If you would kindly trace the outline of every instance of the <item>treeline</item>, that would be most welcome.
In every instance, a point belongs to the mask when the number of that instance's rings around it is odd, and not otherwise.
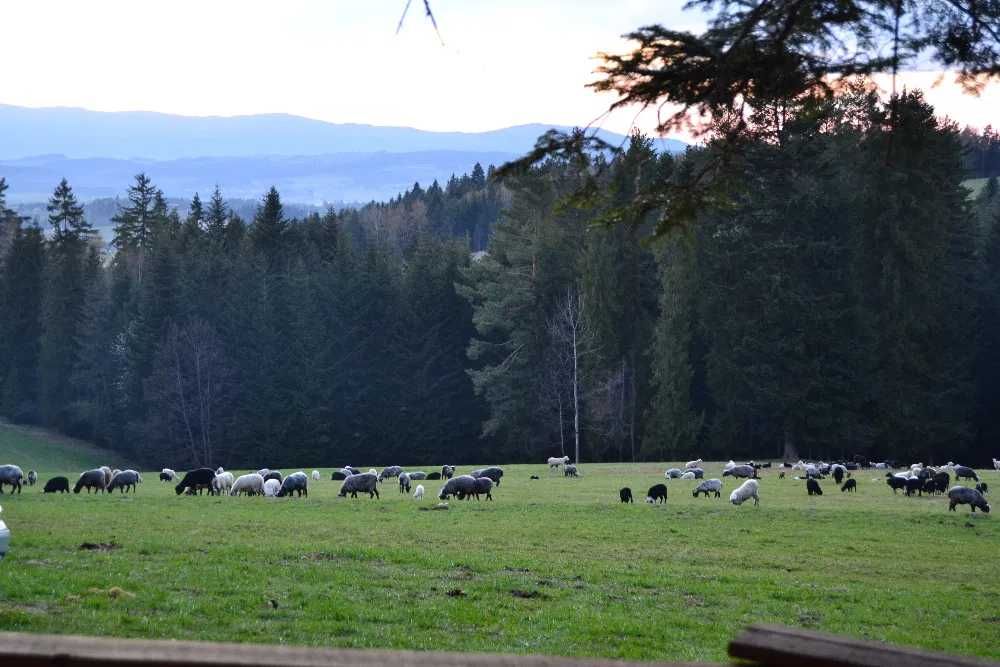
[[[680,158],[655,152],[650,141],[637,135],[622,155],[557,156],[500,184],[478,165],[470,174],[408,191],[390,202],[289,220],[273,188],[248,221],[228,210],[220,191],[178,213],[144,175],[138,175],[114,221],[113,252],[104,254],[66,182],[52,193],[47,232],[28,224],[4,206],[0,179],[0,414],[94,440],[154,465],[301,466],[535,461],[564,453],[581,460],[867,456],[976,463],[988,460],[1000,409],[1000,190],[991,179],[973,202],[960,182],[969,176],[964,134],[935,118],[919,94],[906,94],[887,107],[860,90],[829,101],[761,112],[753,118],[754,138],[719,166],[713,142]],[[711,197],[698,201],[697,222],[651,241],[661,186],[702,179],[713,164]]]
[[[988,125],[981,133],[969,127],[962,131],[961,138],[965,152],[964,163],[970,178],[987,178],[1000,176],[1000,132]]]

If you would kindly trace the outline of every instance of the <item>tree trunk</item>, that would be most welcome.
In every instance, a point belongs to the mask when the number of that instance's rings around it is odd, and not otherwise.
[[[579,415],[579,391],[578,368],[578,351],[577,328],[575,325],[572,330],[573,379],[574,420],[575,452],[574,463],[578,464],[580,461],[580,438]]]

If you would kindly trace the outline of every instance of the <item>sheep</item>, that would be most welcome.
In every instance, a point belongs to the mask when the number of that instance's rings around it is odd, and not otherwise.
[[[685,469],[689,469],[699,467],[703,462],[701,458],[695,460],[689,461],[685,464]]]
[[[560,465],[565,465],[569,464],[570,458],[569,456],[565,456],[561,457],[549,457],[547,461],[550,471],[558,469]]]
[[[817,480],[813,478],[807,478],[806,483],[807,492],[809,496],[816,495],[823,495],[823,492]]]
[[[572,464],[568,464],[564,466],[564,477],[578,477],[578,469],[576,465]]]
[[[283,476],[281,472],[276,470],[273,470],[262,476],[265,482],[271,480],[276,480],[280,485],[283,480]]]
[[[917,492],[919,496],[922,495],[923,487],[923,480],[915,477],[904,480],[905,495],[912,496],[913,492]]]
[[[210,468],[200,468],[195,470],[188,472],[181,481],[175,488],[176,495],[181,495],[185,490],[189,490],[193,493],[195,491],[199,492],[204,489],[208,489],[212,494],[212,482],[214,481],[216,473]]]
[[[755,507],[759,505],[759,493],[758,495],[759,483],[754,479],[748,479],[730,494],[730,502],[734,505],[738,506],[750,498],[753,498]]]
[[[437,481],[442,479],[441,473],[437,471],[428,474],[427,479],[427,480],[432,481]]]
[[[69,487],[68,478],[61,476],[57,476],[47,481],[43,489],[43,493],[53,493],[57,492],[64,493],[69,493]]]
[[[869,466],[874,467],[876,469],[883,470],[888,469],[888,466],[886,462],[876,462],[871,466],[871,461]]]
[[[16,465],[10,464],[0,466],[0,494],[3,494],[3,485],[11,485],[10,493],[13,494],[15,490],[20,494],[24,475],[22,469]]]
[[[948,491],[949,503],[949,510],[954,511],[957,504],[969,504],[973,513],[978,508],[985,513],[989,513],[991,508],[981,493],[977,490],[962,486],[954,486]]]
[[[785,471],[783,470],[782,469],[779,473],[778,478],[780,479],[784,479],[786,475]]]
[[[36,484],[38,477],[36,470],[29,470],[27,477],[27,481],[29,486],[33,486]]]
[[[1000,459],[993,458],[992,460],[994,468],[999,474],[1000,472]]]
[[[849,479],[844,482],[841,488],[841,492],[856,492],[857,488],[857,483],[855,479]]]
[[[671,479],[678,478],[682,475],[682,471],[677,468],[672,468],[665,471],[664,476],[667,479]]]
[[[314,469],[311,473],[311,479],[315,481],[319,481],[321,478],[321,473],[317,470]]]
[[[905,489],[906,483],[906,478],[901,477],[894,475],[891,473],[886,473],[886,482],[893,491],[894,495],[898,489]]]
[[[398,477],[399,487],[399,493],[409,493],[411,487],[409,474],[405,472],[401,472]]]
[[[943,471],[935,473],[929,481],[933,484],[935,492],[945,494],[950,484],[950,477],[948,473]]]
[[[332,472],[331,481],[341,481],[346,479],[350,476],[346,474],[341,470],[337,470]]]
[[[486,476],[474,479],[475,485],[474,494],[477,500],[479,500],[481,494],[485,494],[487,500],[492,501],[493,499],[491,493],[493,486],[493,480]]]
[[[376,469],[371,467],[368,471],[369,474],[373,474],[377,475],[378,474]],[[355,474],[353,471],[354,469],[349,467],[349,468],[352,472],[351,473],[351,474]]]
[[[731,460],[724,465],[723,470],[729,470],[736,466],[735,461]]]
[[[620,501],[623,503],[634,503],[632,491],[629,487],[624,487],[619,491]]]
[[[109,486],[112,476],[113,478],[114,471],[110,467],[106,466],[102,466],[100,467],[105,477],[105,487]]]
[[[352,498],[356,498],[358,492],[368,492],[371,498],[380,498],[377,487],[379,476],[371,473],[362,473],[364,474],[353,475],[344,480],[344,482],[338,494],[338,497],[345,497],[349,492]]]
[[[738,478],[757,478],[756,469],[749,465],[737,465],[730,469],[723,471],[723,477],[728,476],[732,476]]]
[[[281,487],[281,483],[276,479],[273,478],[264,480],[263,495],[267,497],[275,497]]]
[[[475,478],[484,477],[490,478],[497,487],[499,487],[504,473],[502,469],[496,466],[486,467],[488,468],[473,471],[470,475]]]
[[[441,471],[441,479],[450,479],[454,477],[455,471],[455,467],[450,465],[443,465]]]
[[[123,495],[130,487],[134,494],[137,484],[141,482],[141,477],[137,471],[129,469],[130,470],[120,471],[114,475],[106,490],[110,494],[117,487]]]
[[[282,483],[276,495],[278,497],[291,497],[293,493],[297,493],[298,497],[304,496],[308,497],[308,478],[303,471],[298,471],[287,476]]]
[[[988,484],[985,482],[980,482],[976,484],[975,489],[980,492],[984,496],[988,494]]]
[[[398,477],[404,470],[399,466],[389,466],[384,468],[378,476],[379,483],[385,479]]]
[[[963,479],[970,479],[976,481],[980,481],[978,475],[973,469],[963,465],[956,465],[954,469],[956,481]]]
[[[821,474],[820,469],[816,465],[812,464],[806,464],[803,468],[807,479],[812,478],[819,478]]]
[[[176,473],[174,470],[167,468],[163,468],[160,473],[159,478],[160,482],[172,482],[176,477]]]
[[[685,472],[681,474],[680,479],[685,480],[689,480],[696,479],[696,476],[694,472],[690,470],[686,470]]]
[[[439,500],[447,500],[450,496],[454,495],[460,500],[475,494],[476,488],[476,478],[471,475],[461,475],[449,479],[439,492],[438,496]]]
[[[263,476],[258,473],[248,473],[237,478],[234,483],[229,493],[230,496],[237,496],[241,494],[245,494],[249,496],[263,495],[265,491],[265,484]]]
[[[88,494],[94,489],[94,492],[100,491],[102,492],[106,491],[105,475],[102,469],[98,468],[83,472],[74,487],[74,493],[79,495],[81,488],[87,488]]]
[[[266,477],[271,471],[271,470],[267,468],[263,468],[259,470],[258,470],[256,474],[259,474],[261,477],[266,479]]]
[[[847,472],[846,467],[840,464],[834,464],[831,468],[831,473],[834,479],[835,483],[839,485],[842,484],[844,478]]]
[[[704,479],[704,469],[700,468],[691,468],[686,471],[694,474],[695,479]]]
[[[222,473],[216,474],[212,482],[212,491],[217,494],[221,495],[225,494],[229,494],[235,481],[233,473],[228,472],[224,472]]]
[[[416,500],[422,500],[425,492],[425,488],[422,484],[418,484],[414,492],[413,497]]]
[[[226,472],[222,466],[220,466],[216,469],[215,473],[216,475],[220,475]]]
[[[657,502],[666,503],[668,495],[667,485],[661,483],[650,487],[648,490],[645,502],[652,504]]]
[[[705,497],[709,497],[709,493],[713,493],[717,499],[721,496],[721,492],[723,485],[720,479],[716,478],[701,481],[692,493],[693,497],[697,498],[700,493],[704,493]]]
[[[423,471],[415,471],[407,473],[411,481],[421,481],[427,479],[427,473]]]

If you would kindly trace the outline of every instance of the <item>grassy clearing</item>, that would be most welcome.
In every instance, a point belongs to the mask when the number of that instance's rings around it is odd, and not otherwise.
[[[945,499],[894,497],[874,471],[861,471],[857,495],[843,494],[829,481],[821,498],[807,498],[803,482],[767,476],[762,482],[762,506],[734,507],[727,502],[731,481],[722,499],[692,499],[693,482],[672,480],[668,504],[654,507],[641,502],[647,487],[662,480],[665,464],[582,465],[583,479],[550,475],[544,465],[509,467],[494,502],[452,502],[449,511],[417,511],[433,504],[441,482],[424,482],[429,495],[419,504],[384,483],[382,500],[334,498],[341,483],[330,481],[327,468],[306,499],[178,497],[150,472],[134,497],[43,496],[37,486],[17,498],[3,497],[4,517],[13,530],[12,552],[0,565],[0,630],[335,646],[557,654],[650,659],[723,661],[727,641],[748,622],[774,622],[958,653],[1000,658],[1000,598],[995,591],[1000,572],[1000,517],[948,512]],[[640,502],[627,507],[618,503],[617,490],[627,483]],[[83,542],[115,544],[111,550],[80,550]],[[708,476],[719,476],[721,464],[708,464]]]
[[[11,424],[0,419],[0,464],[14,463],[20,466],[26,473],[30,469],[36,469],[39,473],[75,471],[78,473],[83,470],[106,464],[110,461],[115,461],[122,465],[121,456],[94,446],[87,442],[55,434],[41,429]]]

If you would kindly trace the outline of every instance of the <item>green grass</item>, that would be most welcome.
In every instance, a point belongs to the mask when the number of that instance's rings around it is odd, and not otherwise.
[[[421,504],[399,494],[392,483],[384,483],[382,500],[334,498],[341,483],[330,481],[327,468],[306,499],[178,497],[150,472],[135,496],[44,496],[37,485],[16,498],[0,497],[13,536],[12,551],[0,565],[0,630],[351,647],[559,654],[643,659],[724,661],[727,642],[745,625],[756,622],[780,623],[956,653],[1000,658],[999,517],[948,511],[946,499],[894,497],[875,471],[860,471],[858,494],[843,494],[829,481],[823,497],[807,498],[803,482],[764,476],[761,507],[729,505],[730,480],[722,499],[692,499],[693,482],[672,480],[666,506],[642,504],[646,488],[662,480],[665,464],[584,465],[581,480],[550,475],[544,465],[508,466],[494,503],[452,501],[449,511],[417,511],[435,503],[440,482],[424,482],[429,494]],[[639,503],[621,506],[616,493],[621,485],[630,485]],[[111,551],[80,551],[83,542],[120,544]],[[720,476],[720,464],[708,464],[708,476]],[[107,591],[116,585],[127,592],[114,598]]]
[[[74,477],[82,471],[113,462],[121,468],[127,464],[121,460],[120,455],[96,447],[86,442],[59,435],[40,429],[16,425],[0,420],[0,465],[11,463],[19,465],[25,472],[33,468],[41,474],[50,472],[64,474],[70,471],[75,471]]]

